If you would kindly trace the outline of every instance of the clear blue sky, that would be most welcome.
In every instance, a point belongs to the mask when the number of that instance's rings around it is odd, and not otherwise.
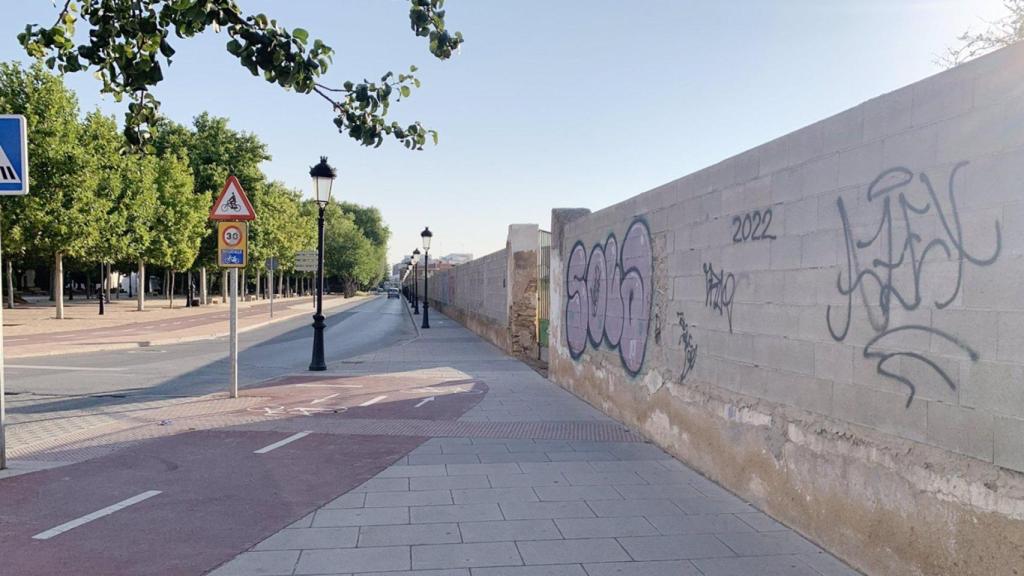
[[[394,234],[388,257],[395,262],[419,244],[419,233],[426,224],[435,232],[433,253],[472,252],[478,256],[503,247],[508,223],[533,222],[548,228],[551,207],[583,206],[595,210],[679,177],[856,104],[939,71],[933,59],[967,27],[978,28],[1001,13],[1001,0],[738,0],[727,2],[696,0],[447,0],[449,29],[462,31],[467,39],[460,56],[438,63],[408,28],[406,0],[238,0],[244,10],[269,13],[287,27],[304,27],[338,52],[328,81],[337,84],[419,65],[423,88],[390,111],[401,122],[418,119],[441,132],[441,144],[415,154],[390,141],[379,149],[364,149],[334,130],[328,105],[317,96],[288,93],[249,74],[222,48],[229,38],[211,32],[191,41],[175,40],[178,53],[156,92],[168,117],[184,123],[203,110],[230,118],[233,127],[253,132],[267,142],[274,159],[264,167],[267,175],[309,193],[308,168],[323,154],[339,169],[335,197],[380,207]],[[52,23],[56,11],[50,0],[6,0],[0,24],[0,60],[26,59],[14,36],[28,23]],[[78,92],[84,111],[98,106],[121,117],[122,107],[98,95],[98,83],[88,74],[78,74],[67,82]]]

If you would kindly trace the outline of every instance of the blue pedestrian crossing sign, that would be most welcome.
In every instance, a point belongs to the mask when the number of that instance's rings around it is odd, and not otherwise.
[[[18,115],[0,115],[0,195],[23,195],[28,193],[29,183],[27,141],[27,128],[24,116]]]

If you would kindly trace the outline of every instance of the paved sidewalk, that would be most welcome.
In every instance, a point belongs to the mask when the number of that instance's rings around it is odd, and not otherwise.
[[[25,306],[4,311],[4,345],[6,358],[15,358],[143,347],[215,338],[227,334],[228,306],[218,301],[203,307],[168,309],[165,300],[148,301],[145,312],[137,312],[134,301],[116,300],[107,306],[107,314],[98,316],[96,301],[66,307],[68,316],[63,320],[52,319],[52,307]],[[270,300],[239,302],[239,330],[244,331],[300,315],[309,315],[312,310],[312,297],[274,299],[274,317],[270,318]],[[327,295],[323,301],[326,309],[362,300],[373,296],[343,297],[339,295]]]
[[[658,449],[435,311],[431,329],[412,342],[364,356],[329,373],[341,377],[412,373],[462,379],[477,387],[452,393],[486,393],[480,402],[454,422],[431,422],[421,419],[375,419],[374,415],[339,420],[315,419],[297,421],[295,430],[344,425],[346,434],[433,436],[368,481],[276,533],[212,572],[214,576],[336,575],[503,576],[852,576],[856,573],[808,541]]]

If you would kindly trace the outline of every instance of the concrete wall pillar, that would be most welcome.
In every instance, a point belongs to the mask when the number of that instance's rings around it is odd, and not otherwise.
[[[539,226],[535,224],[514,224],[509,226],[506,247],[506,281],[505,291],[507,307],[508,352],[514,356],[534,359],[538,354],[537,321],[537,300],[539,253]]]

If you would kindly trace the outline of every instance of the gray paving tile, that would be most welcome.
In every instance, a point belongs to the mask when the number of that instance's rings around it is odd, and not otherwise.
[[[635,472],[642,471],[663,473],[667,471],[658,461],[648,460],[631,460],[629,461],[606,461],[592,462],[591,467],[598,472]]]
[[[745,557],[696,559],[692,561],[705,576],[821,576],[818,572],[806,564],[796,556],[756,556],[754,557]]]
[[[672,456],[666,453],[655,445],[644,443],[627,443],[617,445],[608,450],[614,455],[623,460],[671,460]]]
[[[518,547],[525,564],[559,564],[624,561],[631,559],[616,540],[608,538],[595,538],[570,540],[518,542]]]
[[[410,550],[408,546],[394,546],[392,547],[316,550],[307,550],[302,552],[295,570],[295,575],[320,574],[337,574],[382,571],[410,570]]]
[[[666,535],[701,534],[712,534],[738,532],[753,532],[752,528],[734,515],[730,514],[674,514],[676,515],[647,516],[647,520],[658,529],[661,534]]]
[[[363,492],[349,492],[328,503],[323,507],[328,508],[360,508],[364,507],[366,494]]]
[[[789,529],[765,514],[760,512],[754,512],[752,513],[741,513],[736,515],[744,522],[749,525],[755,530],[759,532],[782,531]]]
[[[691,480],[689,483],[704,496],[710,499],[719,500],[728,500],[737,499],[738,497],[729,491],[706,479]]]
[[[591,473],[594,471],[588,462],[537,462],[535,463],[525,462],[518,465],[524,473],[560,473],[564,474],[571,473]]]
[[[398,491],[405,491],[409,490],[409,478],[374,478],[369,480],[353,490],[352,492],[369,492]]]
[[[505,444],[509,452],[542,452],[565,451],[570,451],[571,447],[567,442],[550,440],[536,440],[532,441],[513,441]]]
[[[211,572],[209,576],[278,576],[291,575],[300,555],[300,551],[259,551],[243,553],[219,568]]]
[[[703,496],[700,492],[688,485],[618,485],[615,488],[622,497],[628,499],[661,499],[684,498],[699,498]]]
[[[495,503],[484,503],[480,504],[464,504],[415,507],[410,510],[410,516],[412,523],[434,523],[453,522],[499,520],[503,519],[502,512]]]
[[[397,571],[364,573],[351,576],[471,576],[469,569],[461,568],[457,569],[427,570]]]
[[[398,524],[409,524],[409,509],[404,507],[398,508],[373,508],[351,509],[322,509],[315,514],[312,525],[314,527],[331,527],[377,525]]]
[[[545,486],[533,488],[538,498],[543,501],[599,500],[623,500],[622,495],[611,486],[599,485],[592,486]]]
[[[553,462],[587,461],[585,462],[597,461],[617,461],[621,459],[609,452],[601,451],[595,451],[593,452],[546,452],[548,458]]]
[[[357,527],[341,527],[337,528],[308,528],[286,529],[275,534],[257,545],[253,550],[293,550],[331,548],[344,548],[355,547],[359,531]]]
[[[564,518],[583,518],[594,517],[594,513],[585,502],[573,501],[566,502],[510,502],[500,503],[501,510],[507,520],[525,519]]]
[[[533,489],[528,487],[509,487],[507,488],[489,488],[454,490],[451,492],[456,504],[465,504],[495,502],[537,502],[538,498]]]
[[[411,465],[452,464],[469,464],[480,463],[480,459],[476,454],[464,453],[454,453],[450,454],[430,454],[412,455],[408,456],[408,464]]]
[[[658,531],[648,521],[641,517],[618,517],[614,518],[588,518],[574,519],[566,518],[554,520],[563,536],[568,539],[659,535]]]
[[[375,478],[404,478],[424,476],[442,476],[446,475],[445,464],[434,464],[432,465],[407,465],[393,466],[386,469],[379,473]]]
[[[307,528],[311,527],[315,513],[310,513],[285,528]]]
[[[702,576],[697,568],[689,560],[672,560],[667,561],[618,562],[612,563],[588,564],[584,566],[589,576]]]
[[[505,453],[479,454],[480,463],[509,463],[532,462],[550,462],[550,458],[543,452],[527,452],[511,453],[507,452]]]
[[[579,564],[561,564],[559,565],[547,565],[529,566],[485,568],[473,569],[473,576],[588,576]]]
[[[676,560],[734,556],[733,552],[713,535],[692,534],[680,536],[652,536],[619,538],[619,542],[634,560]]]
[[[420,524],[377,526],[365,526],[359,529],[358,542],[358,547],[376,547],[402,545],[457,543],[461,541],[458,525],[454,523],[444,523],[442,524]]]
[[[424,477],[412,478],[409,479],[411,490],[446,490],[472,488],[487,488],[491,486],[486,475],[470,476],[461,476]]]
[[[752,532],[719,534],[718,538],[739,555],[744,556],[788,554],[815,554],[820,550],[795,532],[789,531],[781,532]]]
[[[491,486],[496,487],[549,486],[565,486],[569,485],[568,480],[559,472],[534,472],[536,473],[495,475],[488,476]]]
[[[468,445],[473,443],[473,439],[462,437],[445,437],[443,438],[431,438],[424,442],[421,446],[436,446],[441,447],[457,445]]]
[[[496,464],[451,464],[447,465],[447,474],[451,476],[462,475],[485,475],[514,474],[522,472],[518,464],[512,463],[498,463]]]
[[[680,509],[689,514],[711,514],[734,513],[745,513],[756,512],[756,509],[738,499],[730,500],[713,500],[702,497],[696,498],[676,498],[672,500]]]
[[[514,542],[492,542],[485,543],[431,545],[417,546],[412,549],[412,568],[417,569],[503,566],[522,565],[522,560]]]
[[[669,514],[679,510],[671,500],[661,499],[650,499],[648,500],[600,500],[588,501],[587,503],[597,516],[610,517],[651,516]]]
[[[587,472],[569,471],[564,474],[571,484],[580,486],[589,485],[623,485],[646,484],[648,483],[634,472]]]
[[[505,444],[484,444],[482,445],[470,444],[464,445],[451,445],[442,447],[442,453],[447,454],[471,454],[476,455],[500,453],[508,454],[509,450]]]
[[[637,469],[637,474],[644,479],[646,483],[655,484],[688,484],[692,481],[704,480],[700,475],[695,472],[687,470],[676,470],[672,471],[668,470],[655,470]]]
[[[447,490],[426,490],[422,491],[366,493],[365,508],[381,507],[402,507],[453,504],[451,492]]]
[[[463,542],[469,543],[476,542],[515,541],[561,539],[562,536],[552,520],[548,519],[539,519],[537,520],[510,520],[475,522],[464,522],[459,524]]]
[[[799,555],[800,559],[819,572],[823,576],[861,576],[860,573],[847,566],[834,557],[824,552],[820,551],[814,554],[803,554]]]

